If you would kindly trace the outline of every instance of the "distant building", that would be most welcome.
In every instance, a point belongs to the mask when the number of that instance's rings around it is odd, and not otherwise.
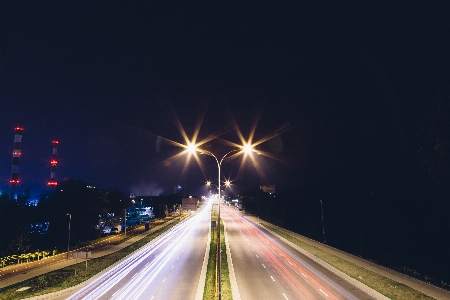
[[[188,198],[182,198],[182,208],[183,210],[187,210],[196,211],[197,209],[197,198],[194,198],[190,197]]]
[[[275,192],[275,185],[263,185],[265,186],[260,186],[260,188],[263,192],[271,194],[274,194]]]
[[[182,194],[173,194],[175,195],[161,196],[141,196],[137,195],[132,199],[132,203],[139,207],[150,207],[155,215],[156,218],[162,217],[167,213],[173,212],[176,208],[181,206],[182,200]]]
[[[25,200],[25,205],[30,206],[37,206],[40,201],[40,197],[32,197],[34,198],[29,198]]]

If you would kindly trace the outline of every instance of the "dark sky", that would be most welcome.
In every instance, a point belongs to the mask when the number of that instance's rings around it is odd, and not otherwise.
[[[184,170],[184,159],[164,161],[180,149],[161,142],[156,136],[184,142],[176,126],[177,117],[190,137],[203,116],[199,138],[220,134],[223,139],[239,143],[238,135],[232,129],[235,122],[247,138],[256,119],[255,140],[269,135],[287,123],[289,130],[259,146],[280,160],[257,156],[262,172],[257,172],[251,164],[246,164],[244,172],[238,173],[239,160],[223,163],[223,176],[234,178],[237,190],[269,183],[281,188],[303,183],[315,185],[358,185],[370,188],[379,180],[400,180],[415,168],[418,143],[415,137],[416,119],[432,108],[431,103],[437,92],[449,93],[450,71],[450,29],[448,1],[413,1],[279,2],[228,2],[224,3],[159,1],[0,1],[0,189],[7,192],[10,176],[15,125],[24,127],[20,173],[21,187],[31,187],[31,195],[41,194],[50,175],[51,140],[59,140],[57,179],[70,178],[87,180],[102,188],[117,187],[126,193],[148,194],[171,193],[176,184],[186,185],[188,191],[197,192],[205,178],[216,179],[217,169],[212,158],[200,156],[205,168],[204,176],[193,160]],[[214,139],[207,147],[219,155],[231,149]]]

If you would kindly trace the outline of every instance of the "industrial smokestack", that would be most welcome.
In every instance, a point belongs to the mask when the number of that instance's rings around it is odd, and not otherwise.
[[[50,187],[54,187],[57,185],[56,176],[56,172],[57,158],[56,160],[57,151],[58,141],[54,140],[52,141],[53,147],[53,152],[51,162],[50,160],[51,166],[51,178],[49,182],[46,184]]]
[[[19,127],[16,127],[15,130],[14,146],[13,155],[12,170],[12,174],[10,182],[11,185],[10,190],[10,200],[14,200],[16,186],[20,183],[19,176],[19,167],[21,152],[21,144],[22,134],[23,128]]]

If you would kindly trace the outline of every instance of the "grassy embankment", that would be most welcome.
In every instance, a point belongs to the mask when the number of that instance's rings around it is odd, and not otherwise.
[[[344,273],[368,286],[389,298],[395,300],[426,299],[434,299],[405,285],[388,278],[347,261],[328,252],[291,236],[273,227],[264,224],[264,226],[280,236],[293,243],[312,254],[316,251],[317,257],[336,268]]]
[[[217,227],[211,230],[211,239],[209,257],[207,267],[206,279],[203,297],[204,300],[210,300],[217,299],[217,293],[215,285],[216,283],[216,260],[217,250],[216,246],[217,242]],[[227,258],[225,240],[223,223],[221,222],[221,263],[222,267],[221,270],[222,296],[221,298],[225,300],[232,300],[232,296],[228,265]],[[217,214],[211,213],[211,221],[216,221],[217,225]]]
[[[61,290],[75,286],[83,282],[109,267],[115,263],[143,246],[164,232],[168,230],[180,222],[185,216],[179,218],[134,243],[114,253],[101,257],[89,260],[87,271],[86,265],[84,260],[77,264],[44,274],[0,289],[0,299],[5,299],[12,300],[41,295]],[[130,239],[128,237],[121,242]],[[167,218],[166,222],[172,219]],[[22,289],[24,291],[17,291]],[[155,226],[156,224],[151,224]]]

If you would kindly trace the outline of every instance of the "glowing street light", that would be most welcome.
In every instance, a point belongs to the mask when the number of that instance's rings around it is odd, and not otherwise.
[[[251,153],[253,151],[253,147],[249,144],[245,144],[247,145],[244,145],[242,150],[247,154]]]
[[[186,148],[189,153],[192,154],[196,152],[197,150],[197,146],[193,143],[189,143],[191,144],[188,144]]]
[[[201,150],[197,148],[194,144],[189,144],[186,148],[190,153],[194,153],[196,151],[207,154],[213,157],[216,161],[218,169],[218,197],[219,201],[218,216],[218,239],[217,243],[218,259],[218,281],[217,279],[218,285],[218,299],[221,300],[221,258],[220,235],[220,192],[221,192],[220,188],[221,178],[220,174],[221,170],[221,165],[224,159],[230,154],[236,152],[242,152],[249,153],[253,151],[252,145],[247,144],[237,149],[232,150],[226,153],[220,160],[211,152],[207,150]],[[225,186],[230,186],[231,182],[229,180],[225,181]],[[207,181],[207,185],[211,185],[211,181]]]

